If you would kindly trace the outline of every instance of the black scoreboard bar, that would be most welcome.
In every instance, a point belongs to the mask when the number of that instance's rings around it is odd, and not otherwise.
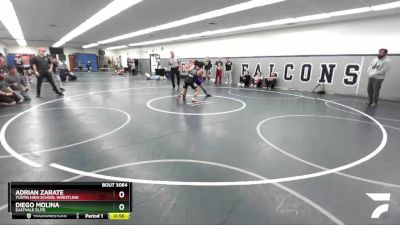
[[[9,199],[8,210],[12,215],[12,219],[85,219],[98,220],[102,219],[115,220],[125,220],[129,219],[132,208],[132,184],[127,182],[75,182],[71,183],[57,182],[10,182],[8,185],[8,195]]]

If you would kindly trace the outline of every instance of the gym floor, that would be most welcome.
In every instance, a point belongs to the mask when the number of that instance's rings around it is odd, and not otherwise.
[[[57,98],[47,83],[43,87],[42,99],[33,98],[31,103],[0,109],[1,138],[0,171],[0,224],[74,224],[70,221],[12,221],[7,211],[7,181],[103,181],[102,176],[115,179],[128,177],[133,183],[133,210],[132,219],[118,224],[399,224],[400,218],[400,102],[381,101],[376,109],[365,107],[361,98],[333,95],[322,95],[293,91],[237,88],[206,86],[213,98],[198,97],[201,101],[197,104],[177,102],[170,81],[146,81],[141,77],[121,77],[105,73],[81,73],[77,82],[66,83],[66,98]],[[392,197],[386,202],[375,202],[366,193],[388,193]],[[376,219],[371,218],[372,212],[382,204],[389,204],[389,211]],[[117,224],[109,221],[79,221],[79,224]],[[85,172],[91,172],[86,176],[79,176]],[[33,87],[31,92],[32,98],[35,92]]]

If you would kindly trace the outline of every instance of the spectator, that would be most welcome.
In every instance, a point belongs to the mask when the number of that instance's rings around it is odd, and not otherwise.
[[[208,58],[210,57],[206,57],[206,60],[204,61],[205,67],[204,66],[205,72],[204,76],[203,78],[207,80],[208,83],[211,79],[211,75],[212,61]]]
[[[165,76],[161,76],[157,75],[152,76],[150,75],[151,74],[145,73],[145,79],[148,80],[166,80],[166,77]]]
[[[8,73],[5,79],[7,84],[18,97],[18,98],[23,100],[26,101],[30,101],[31,99],[28,92],[29,90],[28,86],[25,80],[17,71],[17,67],[10,65],[6,68],[8,69]]]
[[[225,67],[225,76],[227,80],[226,79],[226,84],[228,84],[228,85],[232,83],[232,61],[231,63],[230,58],[226,58]]]
[[[246,87],[244,86],[248,87],[250,84],[251,78],[249,70],[247,68],[247,71],[246,69],[240,77],[240,81],[238,85],[240,87]]]
[[[5,60],[2,54],[0,52],[0,68],[1,70],[3,68],[4,70],[3,66],[4,68]]]
[[[220,85],[222,81],[223,64],[223,63],[219,58],[218,62],[217,60],[215,64],[216,66],[216,75],[215,84],[219,83]]]
[[[391,62],[391,61],[387,55],[388,51],[387,49],[381,49],[380,48],[378,57],[371,61],[369,69],[368,67],[368,69],[369,79],[367,92],[368,90],[369,101],[364,103],[372,107],[376,107],[379,99],[379,95],[381,87],[382,84],[385,78],[386,73],[390,70]]]
[[[263,76],[262,75],[258,70],[254,76],[253,76],[251,84],[251,87],[255,87],[260,88],[262,87]]]
[[[68,69],[66,65],[62,65],[60,69],[59,70],[59,75],[62,81],[66,81],[67,82],[77,80],[77,76],[73,73],[71,73]]]
[[[82,66],[80,61],[79,60],[78,65],[79,72],[82,72],[83,68],[83,66]]]
[[[277,80],[277,74],[276,72],[272,72],[270,76],[265,78],[266,86],[268,88],[274,89],[273,88],[275,87]]]
[[[131,75],[136,75],[136,70],[135,59],[132,58],[131,60],[130,57],[128,63],[129,69],[129,73],[130,71]]]
[[[87,64],[87,68],[88,72],[91,72],[92,68],[92,64],[90,60],[88,60]]]
[[[55,55],[54,54],[51,58],[51,62],[53,66],[52,67],[52,71],[53,79],[57,80],[59,84],[59,87],[61,91],[65,91],[65,89],[63,87],[62,81],[60,76],[59,73],[59,63]]]
[[[22,59],[21,55],[17,54],[16,53],[14,60],[15,65],[17,69],[17,72],[22,75],[24,74],[23,62]]]
[[[24,101],[18,97],[12,90],[8,85],[6,81],[6,72],[3,67],[0,67],[0,105],[3,106],[9,106],[14,105],[17,103],[21,103]],[[0,64],[1,66],[1,61]],[[1,59],[1,55],[0,57]]]

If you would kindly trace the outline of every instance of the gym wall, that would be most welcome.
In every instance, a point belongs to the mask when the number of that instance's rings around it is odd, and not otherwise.
[[[278,73],[278,80],[277,87],[285,89],[291,89],[305,91],[312,91],[316,85],[320,83],[325,84],[326,91],[332,93],[367,97],[366,87],[367,89],[368,77],[367,70],[371,61],[377,56],[375,55],[340,55],[332,56],[316,55],[314,56],[287,56],[251,57],[231,58],[233,65],[233,80],[234,84],[238,83],[244,67],[248,67],[252,76],[259,67],[263,75],[268,75],[270,71]],[[398,89],[400,82],[400,67],[396,66],[400,64],[400,55],[391,55],[392,67],[387,75],[382,87],[381,97],[384,99],[400,101],[400,93]],[[139,59],[140,71],[149,73],[150,70],[149,59]],[[161,59],[161,66],[168,66],[168,59]],[[212,77],[215,78],[215,66],[213,64]],[[210,58],[214,64],[218,58]],[[183,63],[189,59],[181,59]],[[202,57],[197,59],[204,60]]]
[[[76,53],[75,56],[76,61],[76,65],[77,65],[81,64],[82,67],[86,67],[89,60],[90,62],[91,60],[91,65],[92,71],[98,71],[97,58],[96,54],[77,53]]]
[[[321,64],[335,64],[332,81],[325,85],[327,91],[340,94],[366,96],[367,76],[366,71],[371,60],[377,55],[380,48],[388,48],[392,63],[392,68],[383,85],[382,98],[400,100],[400,92],[396,90],[400,83],[400,46],[398,42],[400,38],[400,15],[388,15],[379,17],[346,21],[339,21],[327,24],[318,24],[280,29],[237,35],[161,45],[119,50],[117,54],[124,55],[140,59],[141,68],[142,72],[149,72],[148,60],[150,54],[161,54],[161,65],[167,65],[166,60],[169,56],[172,49],[176,55],[184,61],[189,58],[203,59],[209,55],[213,62],[218,57],[231,57],[234,64],[234,82],[238,82],[242,63],[248,63],[253,74],[257,63],[261,64],[263,74],[268,73],[269,64],[275,64],[274,70],[279,74],[278,87],[310,91],[318,84],[321,73]],[[309,81],[300,80],[301,67],[307,63],[312,65],[312,73]],[[354,72],[354,67],[358,66],[356,83],[349,81],[349,76],[344,75],[345,71],[350,63],[349,73]],[[293,70],[291,66],[287,68],[289,75],[293,74],[293,80],[283,80],[286,64],[293,64]],[[344,84],[344,78],[348,78]]]
[[[25,47],[17,46],[7,46],[5,47],[8,53],[20,53],[33,54],[37,54],[37,50],[39,46],[29,46]],[[68,48],[64,48],[64,53],[67,57],[66,58],[66,64],[69,65],[69,60],[68,55],[72,55],[78,53],[82,53],[97,54],[99,50],[95,49],[82,49]],[[109,51],[105,53],[109,53]]]

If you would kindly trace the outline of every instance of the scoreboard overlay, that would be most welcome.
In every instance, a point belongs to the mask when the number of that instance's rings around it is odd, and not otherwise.
[[[8,185],[8,210],[11,214],[13,219],[94,219],[125,220],[129,219],[132,208],[132,184],[127,182],[75,182],[71,183],[57,182],[10,182]]]

